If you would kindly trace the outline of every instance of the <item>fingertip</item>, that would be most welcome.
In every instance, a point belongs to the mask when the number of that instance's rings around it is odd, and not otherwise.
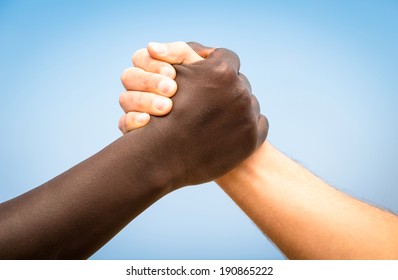
[[[130,71],[131,71],[131,68],[128,68],[126,69],[122,72],[120,76],[120,80],[124,86],[126,80],[128,79]]]
[[[251,104],[252,108],[256,114],[256,115],[260,115],[260,105],[256,97],[252,94],[251,97]]]
[[[168,66],[163,66],[160,71],[160,74],[170,78],[174,80],[176,77],[176,72],[174,68],[170,65]]]
[[[162,43],[152,42],[148,44],[147,48],[149,53],[151,57],[172,64],[180,64],[184,63],[187,64],[195,62],[204,59],[196,53],[187,43],[180,41],[171,43]]]
[[[240,66],[240,60],[238,55],[234,52],[228,49],[223,48],[219,48],[212,51],[208,57],[208,59],[209,59],[220,62],[226,63],[232,67],[238,72],[239,72]]]
[[[170,97],[174,95],[176,93],[177,89],[177,84],[174,80],[170,79],[164,79],[160,81],[158,85],[158,90],[160,90],[165,96]]]
[[[171,111],[172,107],[173,106],[172,101],[170,98],[160,97],[156,97],[153,101],[153,106],[155,111],[157,111],[156,115],[158,116],[162,116],[167,114]]]
[[[148,50],[150,50],[159,55],[163,55],[167,53],[167,49],[165,44],[161,43],[154,42],[150,42],[148,45]]]
[[[124,122],[122,122],[122,128],[121,130],[125,133],[127,133],[134,130],[142,127],[146,125],[150,120],[150,115],[146,113],[136,112],[128,112],[124,117]]]
[[[121,134],[125,134],[125,129],[124,131],[125,123],[125,119],[126,115],[124,115],[119,119],[118,126],[119,130],[123,133]]]
[[[150,118],[150,115],[147,113],[138,113],[137,111],[135,118],[135,122],[137,125],[137,127],[140,127],[145,125],[149,122]]]

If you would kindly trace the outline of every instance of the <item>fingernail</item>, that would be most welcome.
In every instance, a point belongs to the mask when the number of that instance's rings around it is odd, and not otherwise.
[[[165,79],[161,81],[158,86],[159,90],[160,90],[164,93],[166,93],[166,94],[171,92],[175,85],[174,81],[167,79]]]
[[[174,78],[174,69],[173,71],[172,66],[168,67],[169,66],[165,66],[161,68],[160,73],[161,74],[168,77],[172,79]]]
[[[157,98],[153,101],[153,105],[157,110],[162,111],[164,111],[165,108],[169,106],[170,102],[171,102],[170,99],[166,98]]]
[[[148,123],[147,122],[149,118],[149,115],[144,113],[145,114],[140,114],[136,116],[136,122],[140,124]]]
[[[161,54],[165,54],[166,52],[166,48],[164,44],[158,43],[150,43],[151,47],[156,53]]]

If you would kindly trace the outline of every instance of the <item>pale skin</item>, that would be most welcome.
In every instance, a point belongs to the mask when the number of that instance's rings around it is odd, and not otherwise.
[[[301,166],[287,157],[266,141],[256,152],[237,167],[215,181],[276,245],[289,259],[398,259],[398,216],[351,197],[335,189]],[[135,67],[127,69],[122,76],[123,85],[135,90],[122,93],[120,100],[121,105],[126,114],[120,119],[119,128],[124,133],[145,126],[150,120],[150,115],[163,116],[172,110],[171,97],[177,92],[177,85],[172,83],[176,73],[170,64],[190,63],[206,58],[212,49],[201,50],[198,54],[183,42],[166,44],[151,44],[135,53],[133,57]],[[161,110],[157,110],[154,106],[159,96],[167,100]],[[159,86],[163,80],[171,81],[166,94]]]

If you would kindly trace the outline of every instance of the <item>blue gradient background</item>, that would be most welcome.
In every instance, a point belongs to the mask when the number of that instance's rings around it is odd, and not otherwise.
[[[278,148],[344,192],[398,213],[398,147],[397,119],[398,115],[398,1],[217,1],[188,2],[184,1],[9,1],[0,0],[0,126],[1,132],[0,159],[0,200],[4,201],[41,184],[93,154],[120,136],[116,123],[122,113],[117,101],[122,88],[119,79],[120,73],[131,64],[131,54],[151,41],[197,41],[208,45],[228,47],[241,55],[242,70],[247,76],[271,125],[269,139]],[[213,182],[201,186],[189,187],[168,195],[142,214],[91,258],[96,259],[280,259],[285,258],[228,197]]]

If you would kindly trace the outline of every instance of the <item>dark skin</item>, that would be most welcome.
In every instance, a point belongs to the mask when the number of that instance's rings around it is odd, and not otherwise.
[[[123,136],[98,153],[50,181],[18,197],[0,204],[0,259],[84,259],[89,257],[106,243],[131,221],[152,204],[168,193],[183,186],[199,184],[219,177],[233,168],[255,151],[266,138],[268,127],[267,119],[260,114],[257,100],[252,94],[246,78],[239,73],[239,60],[234,53],[224,49],[217,49],[205,60],[190,65],[176,65],[178,91],[173,98],[174,107],[172,112],[165,117],[159,118],[153,117],[149,125],[144,128],[134,131]]]

